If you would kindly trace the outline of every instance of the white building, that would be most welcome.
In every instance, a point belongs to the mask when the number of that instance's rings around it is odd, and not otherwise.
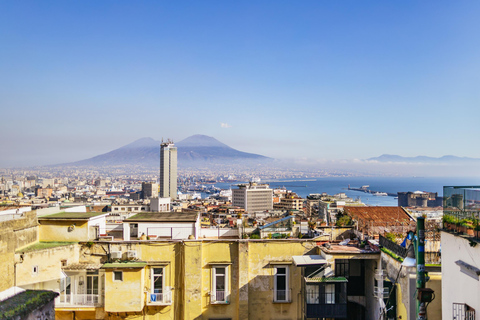
[[[238,185],[238,189],[232,189],[232,204],[239,207],[244,208],[246,212],[255,212],[262,211],[273,210],[273,190],[269,188],[268,184],[257,184],[252,182],[247,184]]]
[[[159,182],[160,197],[165,198],[177,199],[177,149],[171,141],[166,142],[161,144],[160,157],[160,184]]]
[[[152,240],[159,239],[189,239],[192,235],[194,239],[198,239],[201,230],[200,219],[200,214],[196,212],[192,213],[162,212],[147,212],[141,213],[123,221],[123,239],[126,241],[142,239],[143,238]]]
[[[442,320],[453,319],[480,320],[480,239],[471,239],[447,232],[442,232],[441,237],[442,259]]]

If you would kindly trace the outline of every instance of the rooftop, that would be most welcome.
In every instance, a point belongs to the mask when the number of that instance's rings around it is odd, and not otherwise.
[[[51,291],[41,290],[27,290],[3,301],[0,302],[0,319],[14,319],[18,317],[24,320],[28,314],[37,309],[45,305],[55,299],[59,294],[55,292]]]
[[[75,244],[77,242],[39,242],[34,244],[33,244],[21,249],[16,250],[16,252],[21,252],[23,253],[37,251],[47,249]]]
[[[40,217],[38,217],[38,220],[88,220],[91,218],[103,215],[107,215],[107,213],[103,212],[61,212],[59,213],[53,214]]]
[[[411,221],[415,220],[401,207],[391,206],[382,206],[360,207],[349,207],[344,208],[345,212],[349,215],[358,220],[364,220],[371,221],[375,225],[381,224],[388,223],[393,225],[402,221]]]
[[[199,213],[195,212],[182,213],[174,212],[142,212],[144,213],[139,213],[123,221],[130,222],[144,222],[142,221],[151,222],[196,222]]]

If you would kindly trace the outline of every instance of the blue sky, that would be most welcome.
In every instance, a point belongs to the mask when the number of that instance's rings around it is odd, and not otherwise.
[[[480,43],[477,38],[480,27],[480,1],[316,1],[0,1],[0,146],[2,150],[0,166],[49,164],[83,159],[112,150],[142,137],[182,139],[194,134],[210,135],[239,150],[258,153],[277,158],[339,159],[368,158],[387,153],[408,156],[424,155],[437,157],[448,154],[480,158],[477,139],[480,93]]]

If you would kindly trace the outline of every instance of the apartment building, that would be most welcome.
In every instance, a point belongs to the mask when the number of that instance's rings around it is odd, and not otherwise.
[[[244,209],[248,213],[273,210],[273,190],[269,188],[268,184],[258,184],[250,182],[252,183],[238,185],[238,189],[232,189],[232,205],[237,206]]]

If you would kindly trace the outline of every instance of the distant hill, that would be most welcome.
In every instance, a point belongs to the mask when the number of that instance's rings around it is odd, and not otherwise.
[[[212,137],[201,135],[193,135],[175,144],[178,151],[178,162],[180,167],[183,164],[190,164],[198,162],[220,163],[229,162],[241,162],[247,160],[255,160],[260,161],[272,159],[261,155],[239,151],[234,149]],[[99,155],[91,158],[63,165],[84,166],[109,166],[128,165],[153,166],[159,166],[160,157],[159,155],[161,142],[150,138],[142,138],[127,145],[104,154]]]
[[[383,162],[401,163],[463,163],[480,162],[480,159],[478,158],[459,157],[450,155],[446,155],[438,158],[425,156],[408,157],[404,157],[397,155],[384,154],[378,157],[369,158],[368,160]]]

